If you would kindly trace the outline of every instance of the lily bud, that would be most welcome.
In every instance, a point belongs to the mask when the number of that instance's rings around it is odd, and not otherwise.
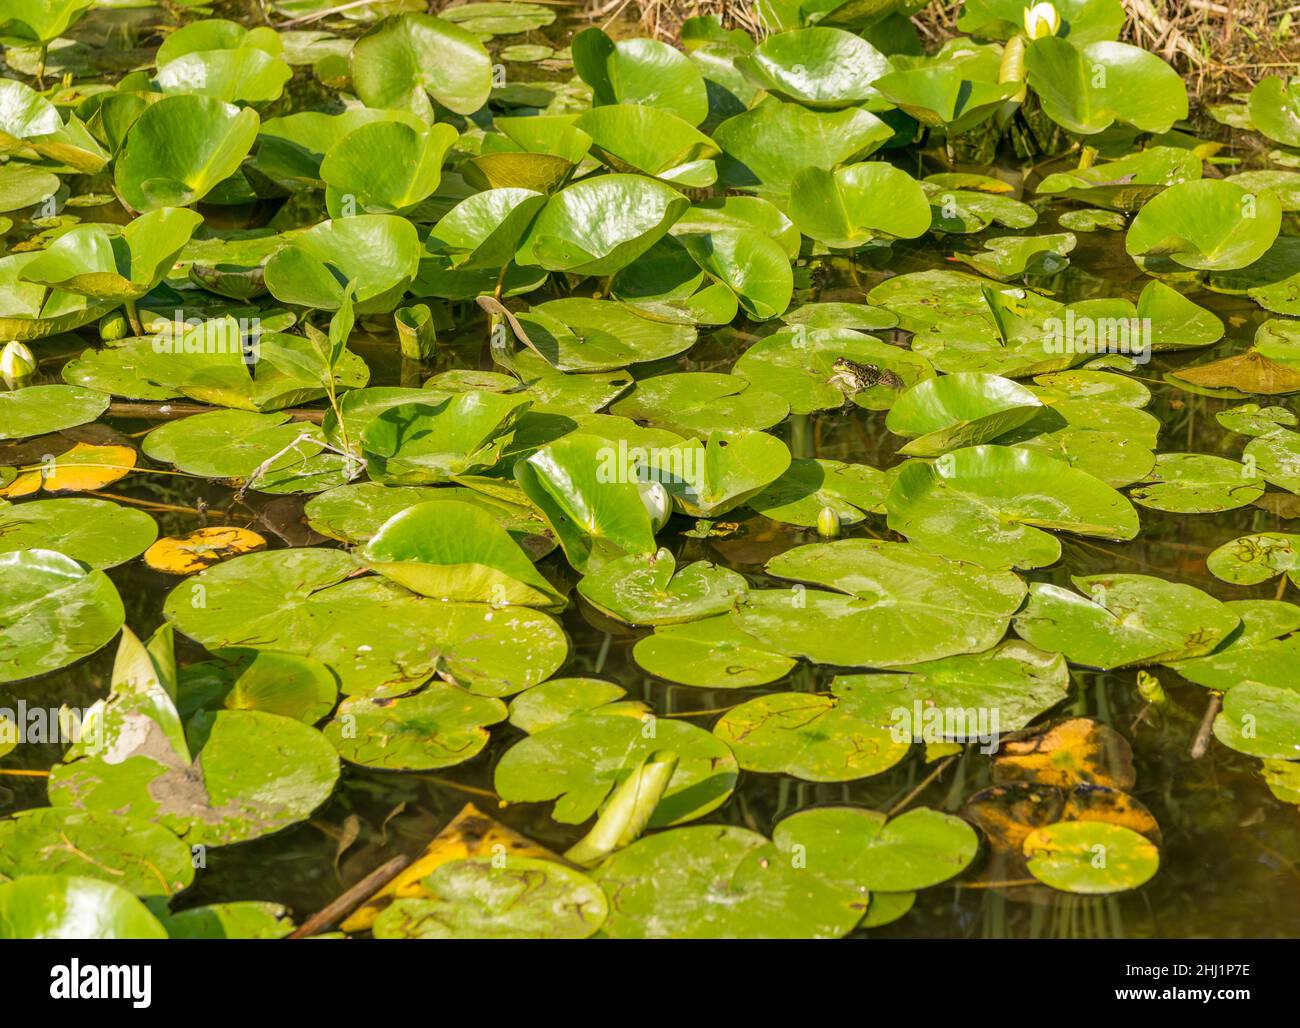
[[[123,311],[118,309],[103,316],[99,322],[99,332],[101,340],[111,342],[125,338],[129,333],[129,327],[127,319]]]
[[[653,529],[656,533],[664,527],[669,519],[672,507],[670,496],[660,481],[638,483],[642,502],[651,520]]]
[[[822,538],[834,539],[839,537],[841,533],[841,518],[833,508],[826,506],[820,510],[817,521],[817,531]]]
[[[14,340],[6,344],[0,354],[0,372],[6,384],[12,388],[31,377],[37,369],[37,362],[31,350],[21,342]]]
[[[1060,14],[1051,2],[1043,2],[1035,5],[1031,8],[1025,8],[1023,17],[1026,36],[1031,40],[1055,35],[1060,27]]]

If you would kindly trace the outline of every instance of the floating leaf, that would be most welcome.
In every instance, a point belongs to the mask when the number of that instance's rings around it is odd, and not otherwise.
[[[71,664],[99,650],[116,635],[124,622],[125,612],[116,588],[102,570],[89,570],[70,557],[50,550],[30,549],[19,552],[0,554],[0,571],[7,585],[0,607],[0,682],[16,681],[53,671]]]
[[[130,560],[148,548],[157,535],[157,525],[149,514],[107,501],[83,498],[69,498],[33,501],[19,505],[0,506],[0,552],[32,550],[54,550],[94,569],[106,569]]]
[[[608,903],[599,886],[582,873],[557,862],[507,855],[502,863],[493,857],[457,860],[441,865],[422,882],[429,898],[397,899],[378,916],[373,928],[375,938],[512,938],[585,938],[595,933],[606,918]]]
[[[582,597],[604,613],[633,625],[658,625],[691,621],[725,612],[736,604],[748,590],[745,580],[735,572],[701,561],[684,566],[679,571],[670,550],[661,549],[652,556],[633,555],[609,561],[581,580],[577,588]]]
[[[970,560],[992,567],[1037,567],[1054,563],[1060,556],[1060,542],[1044,528],[1112,539],[1131,539],[1138,533],[1137,513],[1123,496],[1093,476],[1043,454],[1018,448],[984,445],[952,451],[932,463],[917,460],[903,466],[886,498],[890,527],[917,545],[951,558]]]
[[[1108,894],[1140,887],[1154,876],[1159,867],[1159,853],[1155,845],[1141,835],[1124,826],[1097,821],[1057,822],[1035,830],[1024,840],[1023,847],[1030,873],[1045,884],[1062,891],[1090,895]]]
[[[265,548],[266,540],[255,532],[233,526],[208,526],[178,537],[166,537],[149,546],[145,554],[145,563],[155,570],[170,574],[187,575],[199,571],[233,557]]]
[[[737,764],[728,747],[705,731],[684,721],[651,717],[646,720],[607,714],[594,713],[578,715],[518,742],[502,756],[494,771],[494,787],[509,802],[538,802],[556,800],[552,817],[563,824],[580,824],[597,812],[617,785],[649,755],[660,751],[676,753],[678,764],[667,789],[649,822],[652,828],[678,824],[703,816],[721,805],[733,791],[737,776]]]
[[[1105,669],[1156,663],[1208,654],[1238,626],[1239,617],[1223,604],[1195,587],[1144,575],[1118,574],[1076,577],[1071,580],[1079,592],[1044,583],[1031,584],[1029,602],[1013,623],[1017,633],[1036,646],[1064,653],[1070,662]]]
[[[501,700],[475,695],[455,686],[436,681],[412,695],[390,699],[358,697],[344,700],[323,732],[349,763],[389,770],[430,770],[460,764],[476,755],[488,741],[486,726],[505,720],[507,711]]]
[[[67,875],[34,875],[0,885],[0,939],[59,939],[79,941],[89,939],[166,939],[166,931],[149,910],[125,888],[99,879]]]

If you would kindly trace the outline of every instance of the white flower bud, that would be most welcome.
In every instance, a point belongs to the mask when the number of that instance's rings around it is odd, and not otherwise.
[[[31,350],[21,342],[14,340],[6,344],[0,354],[0,374],[11,388],[33,375],[37,368],[37,362]]]
[[[1023,17],[1026,36],[1032,41],[1043,37],[1055,35],[1060,26],[1060,14],[1051,2],[1044,2],[1037,4],[1030,8],[1025,8]]]

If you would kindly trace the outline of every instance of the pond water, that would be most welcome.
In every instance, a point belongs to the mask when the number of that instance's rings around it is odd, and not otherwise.
[[[1270,794],[1254,760],[1213,742],[1199,760],[1188,755],[1208,694],[1165,669],[1153,669],[1187,721],[1150,707],[1137,690],[1135,671],[1095,673],[1072,668],[1070,698],[1050,716],[1088,716],[1116,729],[1132,747],[1137,782],[1130,791],[1154,814],[1163,835],[1160,873],[1141,890],[1095,899],[1036,889],[982,888],[978,873],[923,891],[907,917],[866,934],[881,937],[1147,937],[1300,935],[1300,812]],[[500,724],[487,748],[470,762],[435,774],[377,772],[347,764],[334,796],[311,820],[261,840],[209,851],[207,868],[178,906],[251,898],[286,903],[302,918],[395,853],[415,854],[467,801],[554,850],[567,849],[585,830],[552,821],[548,804],[501,805],[492,790],[492,768],[522,732]],[[1251,588],[1226,585],[1206,573],[1204,557],[1212,548],[1245,533],[1286,530],[1290,522],[1256,505],[1223,514],[1190,516],[1141,510],[1142,533],[1133,542],[1115,543],[1062,535],[1063,560],[1024,578],[1067,585],[1071,576],[1108,572],[1148,573],[1196,586],[1221,599],[1280,598],[1282,579]],[[990,781],[990,759],[970,746],[935,779],[920,747],[885,774],[846,784],[816,784],[779,776],[744,773],[732,799],[705,820],[770,832],[775,822],[794,811],[821,804],[850,803],[887,811],[906,799],[952,813]],[[644,632],[627,629],[574,602],[560,615],[572,647],[563,674],[610,678],[658,712],[710,728],[720,711],[764,692],[825,689],[832,670],[802,664],[790,679],[741,693],[675,685],[648,675],[630,659],[631,646]],[[1194,394],[1165,381],[1169,370],[1244,350],[1267,314],[1246,298],[1197,291],[1189,297],[1220,316],[1229,330],[1214,348],[1155,356],[1133,374],[1153,392],[1149,409],[1163,424],[1159,449],[1238,457],[1244,438],[1223,430],[1213,415],[1241,401]],[[692,524],[680,516],[660,538],[681,563],[714,560],[763,585],[765,561],[817,535],[740,510],[727,534],[702,539],[683,534]],[[794,419],[774,430],[798,456],[835,458],[885,468],[898,463],[897,439],[885,430],[885,414],[852,409]],[[493,369],[484,317],[468,303],[459,307],[456,330],[440,334],[437,357],[422,368],[399,361],[395,338],[371,334],[352,344],[371,367],[371,385],[411,385],[447,368]],[[1123,232],[1081,232],[1068,269],[1036,284],[1065,302],[1105,295],[1134,298],[1144,281],[1125,252]],[[151,504],[162,534],[181,534],[205,522],[221,525],[234,491],[207,481],[135,473],[111,488],[114,496]],[[892,274],[954,266],[933,238],[925,245],[897,242],[886,271],[842,257],[817,263],[796,277],[796,300],[865,301],[866,292]],[[73,668],[0,688],[0,707],[65,702],[84,706],[105,691],[113,658],[111,646]],[[127,622],[142,636],[162,622],[161,601],[177,581],[134,561],[110,571],[127,607]],[[706,336],[683,358],[640,367],[647,375],[673,370],[724,371],[765,328],[743,322]],[[267,535],[273,547],[291,545],[266,528],[271,521],[299,545],[307,542],[298,499],[278,499],[264,522],[256,520],[271,498],[252,494],[228,516]],[[0,814],[46,803],[41,778],[0,777]],[[61,360],[81,352],[86,339],[61,337],[40,346],[42,381],[58,382]],[[138,439],[157,423],[112,413],[81,433]],[[44,769],[58,758],[56,746],[29,746],[5,766]],[[256,224],[268,214],[262,209],[203,208],[230,224]],[[871,515],[845,537],[893,538],[882,515]],[[949,167],[939,153],[926,155],[923,170],[995,171],[1014,182],[1015,168]],[[558,40],[567,25],[508,41]],[[1047,207],[1034,231],[1055,231],[1056,207]],[[178,637],[183,659],[195,659],[202,651]],[[960,238],[959,245],[974,251],[985,234]]]

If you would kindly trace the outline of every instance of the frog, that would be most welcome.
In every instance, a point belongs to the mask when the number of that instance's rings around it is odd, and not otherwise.
[[[905,387],[902,379],[893,371],[873,363],[860,363],[844,357],[839,357],[832,364],[832,373],[829,383],[843,389],[848,397],[878,385],[882,385],[892,389],[900,390]]]

